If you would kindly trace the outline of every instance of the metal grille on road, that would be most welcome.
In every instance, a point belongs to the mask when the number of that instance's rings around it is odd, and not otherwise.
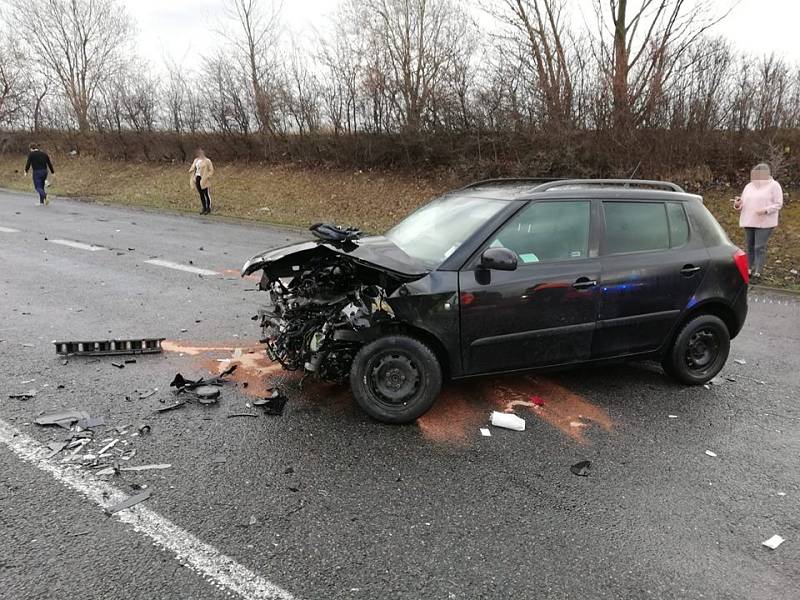
[[[144,339],[122,340],[54,342],[57,354],[64,355],[108,355],[158,353],[162,351],[161,342],[166,338],[146,338]]]

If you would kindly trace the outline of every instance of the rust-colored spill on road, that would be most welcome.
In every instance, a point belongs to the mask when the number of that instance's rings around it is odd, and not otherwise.
[[[245,394],[255,397],[264,397],[268,392],[267,388],[269,384],[268,376],[281,372],[281,366],[271,361],[265,354],[262,346],[253,342],[235,342],[209,343],[198,345],[188,342],[166,340],[162,343],[162,347],[166,352],[180,353],[199,358],[197,366],[205,369],[216,376],[233,365],[237,365],[237,369],[229,376],[229,380],[236,382]]]
[[[524,418],[535,416],[580,443],[586,443],[586,433],[593,425],[609,432],[614,424],[606,411],[548,378],[524,376],[509,376],[473,380],[469,383],[452,384],[444,388],[440,397],[432,409],[417,421],[424,436],[434,441],[441,442],[461,443],[477,435],[478,428],[488,426],[491,411],[515,412]],[[540,397],[544,404],[538,407],[532,397]]]
[[[606,410],[593,404],[586,399],[548,378],[539,376],[502,376],[474,380],[446,385],[430,411],[417,420],[417,424],[425,438],[442,443],[462,444],[478,436],[478,428],[488,426],[490,413],[495,410],[513,412],[529,420],[533,416],[556,428],[579,443],[587,443],[586,434],[593,426],[609,432],[614,425]],[[234,364],[238,366],[229,379],[238,383],[242,392],[252,397],[265,397],[273,379],[280,379],[281,383],[291,385],[299,392],[300,373],[285,373],[280,365],[268,359],[261,345],[255,342],[240,341],[196,344],[192,342],[165,340],[161,345],[165,352],[180,353],[196,358],[196,366],[217,375]],[[348,387],[321,383],[310,380],[304,386],[298,398],[308,404],[315,403],[340,410],[354,402]],[[532,400],[539,397],[540,407]]]
[[[242,278],[240,271],[235,269],[225,269],[219,272],[226,278],[229,279],[238,279]],[[245,279],[255,281],[261,281],[261,276],[256,273],[252,273],[243,277]]]

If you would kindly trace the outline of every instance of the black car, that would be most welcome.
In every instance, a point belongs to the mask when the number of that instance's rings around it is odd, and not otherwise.
[[[270,251],[248,260],[242,274],[263,270],[259,288],[270,293],[271,305],[260,314],[268,356],[289,370],[300,370],[326,381],[349,381],[357,402],[368,414],[383,422],[402,423],[416,419],[432,406],[443,380],[539,368],[552,368],[623,358],[658,358],[667,374],[686,384],[704,384],[714,377],[728,360],[730,340],[740,332],[746,316],[748,277],[746,255],[734,246],[698,196],[689,194],[673,183],[637,180],[566,180],[545,182],[518,179],[482,181],[442,196],[421,207],[382,236],[364,237],[356,230],[316,224],[311,230],[318,239]]]

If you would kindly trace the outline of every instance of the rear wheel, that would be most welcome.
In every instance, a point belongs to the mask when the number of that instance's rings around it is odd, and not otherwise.
[[[730,336],[726,324],[719,318],[712,315],[701,315],[692,319],[683,326],[662,361],[662,366],[667,374],[685,384],[698,385],[706,383],[716,376],[723,367],[728,357],[730,348]]]
[[[427,345],[412,337],[401,335],[393,335],[378,339],[362,347],[353,361],[350,373],[351,388],[358,404],[368,414],[381,422],[398,424],[411,422],[426,412],[434,402],[440,390],[442,378],[440,365],[435,355]]]

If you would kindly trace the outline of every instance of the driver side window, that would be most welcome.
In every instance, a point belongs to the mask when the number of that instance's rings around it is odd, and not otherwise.
[[[589,201],[539,202],[532,204],[526,208],[505,225],[492,242],[491,247],[504,247],[515,252],[518,256],[521,264],[545,261],[574,260],[588,258],[591,207]]]

